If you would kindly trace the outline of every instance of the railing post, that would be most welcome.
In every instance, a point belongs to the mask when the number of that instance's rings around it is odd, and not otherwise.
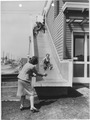
[[[33,17],[31,15],[31,22],[30,35],[30,57],[34,56],[35,54],[34,47],[34,43],[33,30],[34,22],[33,21]],[[31,84],[33,88],[36,81],[36,77],[32,77],[32,79]]]

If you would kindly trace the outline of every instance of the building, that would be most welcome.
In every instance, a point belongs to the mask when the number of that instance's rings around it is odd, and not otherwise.
[[[58,65],[62,75],[65,73],[67,73],[69,69],[73,68],[72,69],[71,73],[69,73],[70,78],[75,82],[86,83],[90,83],[90,48],[89,29],[89,0],[48,0],[46,2],[42,13],[45,19],[45,24],[50,37],[51,37],[53,44],[53,48],[52,48],[54,56]],[[68,64],[72,63],[71,64],[71,65]]]

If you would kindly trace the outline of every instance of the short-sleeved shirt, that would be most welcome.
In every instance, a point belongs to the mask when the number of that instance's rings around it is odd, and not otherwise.
[[[50,62],[50,58],[46,58],[46,56],[43,60],[45,64],[51,63]]]
[[[34,70],[36,70],[35,65],[34,65],[30,63],[26,63],[23,67],[18,76],[19,79],[26,81],[29,81],[27,82],[31,81],[31,80]]]

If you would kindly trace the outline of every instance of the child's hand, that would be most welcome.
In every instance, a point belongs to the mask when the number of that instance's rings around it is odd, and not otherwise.
[[[32,77],[36,77],[36,74],[34,73],[33,72]]]
[[[43,62],[41,60],[40,66],[43,66]]]
[[[47,75],[47,73],[44,73],[45,78]]]

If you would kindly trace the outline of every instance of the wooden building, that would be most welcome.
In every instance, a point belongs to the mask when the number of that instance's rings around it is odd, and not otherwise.
[[[48,0],[46,2],[42,13],[45,19],[45,24],[53,45],[52,50],[57,63],[62,75],[63,76],[67,79],[67,76],[72,79],[72,82],[86,83],[90,83],[90,48],[89,29],[89,0]],[[72,68],[71,72],[68,73],[68,72],[71,67],[73,67]],[[69,74],[66,76],[64,76],[64,73],[67,73]],[[70,65],[68,64],[72,63],[72,66]]]

